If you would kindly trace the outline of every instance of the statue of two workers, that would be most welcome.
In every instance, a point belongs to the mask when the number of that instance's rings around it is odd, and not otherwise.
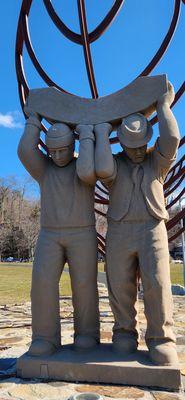
[[[94,125],[78,125],[75,129],[79,134],[79,158],[74,158],[74,133],[70,127],[62,123],[57,123],[50,127],[46,135],[46,143],[49,154],[45,155],[38,147],[41,129],[40,116],[27,109],[29,117],[19,145],[18,154],[26,169],[39,184],[41,193],[41,228],[36,248],[33,269],[31,296],[32,306],[32,321],[33,335],[29,354],[35,356],[54,353],[60,346],[59,281],[66,261],[68,262],[72,288],[72,297],[74,309],[74,348],[78,350],[89,350],[99,343],[100,339],[97,280],[97,245],[94,210],[94,188],[97,179],[109,188],[108,228],[106,242],[106,262],[109,297],[115,321],[113,329],[113,349],[123,354],[135,352],[138,346],[137,313],[135,306],[137,298],[137,279],[139,270],[143,286],[145,311],[147,321],[146,342],[151,360],[157,365],[170,365],[178,363],[175,345],[175,337],[172,330],[173,325],[168,243],[165,222],[168,218],[164,200],[163,185],[166,176],[175,159],[179,141],[178,126],[170,108],[174,95],[173,88],[169,82],[167,93],[159,98],[156,107],[159,124],[159,136],[153,148],[146,149],[152,135],[152,126],[142,113],[138,113],[126,116],[118,128],[118,135],[123,151],[113,157],[108,139],[113,127],[108,123]]]

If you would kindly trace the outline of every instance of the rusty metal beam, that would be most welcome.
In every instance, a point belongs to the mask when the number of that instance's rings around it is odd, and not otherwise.
[[[156,66],[161,59],[168,47],[171,41],[177,25],[180,13],[181,0],[175,0],[174,7],[174,11],[170,26],[168,31],[159,49],[153,58],[147,66],[141,73],[139,76],[149,75],[151,72]]]
[[[183,188],[181,192],[177,195],[177,197],[166,206],[166,209],[169,209],[177,203],[178,200],[179,202],[179,199],[183,196],[185,192],[185,188]]]
[[[84,0],[77,0],[78,4],[78,9],[80,26],[82,41],[86,66],[91,92],[93,98],[98,98],[98,93],[95,78],[92,60],[89,38],[87,25],[86,14],[85,5]]]
[[[63,92],[68,93],[68,92],[64,90],[61,86],[57,85],[46,73],[41,66],[35,54],[31,41],[30,37],[28,21],[28,17],[26,14],[22,14],[22,26],[23,36],[27,50],[32,62],[35,67],[37,71],[41,77],[45,82],[48,86],[54,86],[58,89]]]
[[[49,15],[56,26],[64,36],[73,42],[82,46],[83,42],[81,35],[69,29],[59,17],[56,12],[52,4],[52,0],[43,0],[44,4]],[[103,20],[93,31],[89,33],[89,43],[91,43],[97,40],[105,31],[111,24],[120,10],[123,5],[124,1],[125,0],[115,0],[114,3],[112,7]]]
[[[169,238],[168,237],[168,242],[169,242],[173,241],[178,237],[184,232],[185,232],[185,227],[184,227],[180,229],[175,233],[177,234],[175,234]]]
[[[185,208],[182,209],[182,210],[171,219],[166,223],[167,230],[169,230],[173,228],[179,221],[185,217]]]
[[[97,183],[96,184],[96,188],[102,192],[103,193],[107,195],[108,195],[108,191],[103,188]]]
[[[185,176],[185,167],[181,168],[178,172],[179,173],[177,173],[164,184],[165,197],[169,196],[173,191],[177,189],[177,188],[182,182]],[[174,182],[178,180],[179,179],[178,183],[173,187],[170,191],[166,192],[166,189],[171,186]]]
[[[106,217],[106,213],[104,213],[101,211],[95,208],[94,210],[95,212],[96,213],[104,217]]]

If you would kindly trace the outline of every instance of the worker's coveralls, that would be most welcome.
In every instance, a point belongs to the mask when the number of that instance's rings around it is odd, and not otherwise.
[[[75,335],[88,335],[99,340],[99,325],[97,279],[97,241],[95,228],[94,205],[94,187],[83,183],[79,178],[76,171],[76,161],[75,157],[68,165],[60,168],[50,158],[44,155],[38,148],[40,132],[39,125],[32,117],[33,123],[28,120],[25,130],[20,142],[18,152],[20,158],[26,169],[39,184],[41,193],[41,228],[36,247],[33,268],[31,296],[32,308],[32,319],[33,339],[43,339],[49,341],[58,347],[61,341],[60,332],[59,297],[59,281],[66,261],[68,262],[72,288],[72,295],[74,310],[74,329]]]
[[[168,216],[165,206],[163,190],[164,179],[174,160],[165,158],[160,152],[159,144],[157,142],[154,149],[148,151],[143,162],[135,165],[124,152],[115,156],[115,175],[109,178],[110,202],[108,212],[108,229],[106,241],[106,263],[110,302],[115,319],[113,331],[113,339],[121,334],[126,337],[133,337],[138,338],[137,327],[137,312],[136,308],[137,292],[137,276],[139,267],[144,291],[144,297],[145,313],[147,321],[146,343],[154,339],[176,341],[172,329],[173,322],[172,317],[172,299],[170,278],[168,242],[165,224]]]

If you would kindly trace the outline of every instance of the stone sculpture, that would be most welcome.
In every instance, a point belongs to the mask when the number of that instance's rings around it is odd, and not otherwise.
[[[74,158],[74,132],[65,124],[57,123],[50,127],[46,136],[46,144],[49,150],[49,156],[44,154],[38,147],[41,127],[40,116],[26,107],[26,112],[28,116],[24,133],[19,143],[18,154],[20,159],[27,170],[40,185],[41,197],[41,229],[37,243],[33,267],[31,296],[32,308],[32,342],[28,354],[32,356],[39,356],[51,354],[59,348],[61,343],[59,305],[59,281],[66,261],[68,262],[72,288],[72,297],[74,309],[74,338],[75,350],[90,349],[99,342],[99,324],[97,278],[97,241],[95,228],[94,205],[94,187],[96,179],[94,171],[94,136],[92,131],[93,127],[89,125],[85,129],[79,125],[78,129],[81,134],[80,154],[78,159]],[[84,168],[88,172],[83,181]]]
[[[175,118],[170,110],[170,106],[174,99],[174,93],[172,85],[168,82],[168,91],[158,99],[156,106],[160,135],[153,148],[147,150],[147,145],[152,135],[152,127],[146,118],[140,113],[133,114],[123,119],[118,129],[119,140],[123,148],[123,152],[113,157],[109,143],[109,134],[112,129],[111,124],[100,124],[95,126],[96,145],[95,158],[96,176],[109,188],[110,200],[108,211],[108,229],[106,241],[106,265],[110,302],[115,320],[113,331],[113,347],[117,351],[129,354],[137,350],[138,342],[136,301],[137,297],[137,285],[138,271],[140,271],[144,292],[145,313],[147,321],[146,343],[148,347],[151,360],[158,365],[172,365],[177,363],[177,355],[175,345],[175,337],[172,330],[172,300],[170,279],[168,242],[165,221],[169,218],[166,210],[163,192],[163,185],[166,175],[175,159],[179,141],[179,131]]]
[[[163,185],[165,177],[175,158],[179,140],[178,126],[169,106],[175,97],[171,84],[158,86],[156,102],[142,82],[142,93],[135,93],[137,98],[133,102],[132,84],[127,95],[127,106],[120,109],[131,110],[128,114],[117,120],[118,113],[112,109],[112,117],[99,123],[98,103],[94,122],[92,126],[90,115],[85,115],[86,124],[78,124],[78,112],[74,118],[74,124],[62,119],[62,103],[58,105],[57,112],[61,111],[60,120],[50,118],[53,125],[48,131],[46,138],[49,156],[44,155],[38,147],[41,127],[41,109],[45,108],[48,119],[53,114],[46,108],[47,98],[43,99],[45,105],[40,105],[38,99],[41,93],[39,89],[36,104],[28,98],[26,111],[29,116],[24,133],[19,145],[19,155],[25,167],[41,186],[41,230],[36,249],[33,271],[32,288],[32,314],[33,336],[29,351],[17,360],[17,375],[22,378],[39,378],[69,381],[81,381],[166,387],[176,389],[180,389],[181,381],[173,332],[172,303],[169,270],[169,257],[167,235],[165,223],[168,217],[164,202]],[[107,276],[110,301],[115,320],[113,331],[113,344],[105,343],[96,346],[99,342],[99,326],[97,280],[97,244],[94,223],[94,186],[98,177],[109,189],[108,230],[106,242]],[[60,347],[60,332],[58,284],[66,258],[69,264],[72,287],[72,296],[74,308],[74,345],[65,345]],[[141,350],[136,352],[138,344],[137,317],[136,305],[138,276],[139,272],[143,283],[145,308],[147,323],[146,342],[149,349],[150,361],[147,354]],[[152,135],[152,127],[146,118],[149,111],[155,107],[157,111],[160,135],[153,148],[147,150],[147,145]],[[124,149],[122,153],[113,156],[109,142],[109,135],[117,126],[120,143]],[[79,156],[77,160],[73,157],[74,143],[73,128],[79,135]],[[139,107],[139,99],[143,95],[146,108]],[[58,97],[53,96],[52,108],[56,105]],[[73,349],[82,350],[75,353]]]
[[[68,93],[59,91],[56,87],[50,87],[39,89],[34,89],[30,90],[27,100],[27,106],[33,111],[41,115],[48,120],[53,121],[64,122],[69,125],[75,127],[79,124],[93,124],[93,125],[105,122],[109,122],[115,126],[123,117],[136,112],[142,109],[146,116],[155,110],[154,105],[159,97],[167,91],[167,79],[165,74],[162,75],[150,76],[141,76],[122,89],[112,94],[94,99],[90,99],[72,95]]]
[[[143,282],[145,309],[147,321],[146,343],[148,347],[151,360],[158,365],[171,365],[177,363],[177,357],[175,345],[175,337],[172,330],[172,300],[170,280],[168,243],[165,222],[168,218],[163,193],[163,182],[175,158],[179,142],[179,133],[177,123],[169,107],[174,99],[174,89],[168,81],[166,92],[158,87],[158,99],[155,105],[158,117],[160,135],[153,148],[147,150],[147,144],[153,135],[152,127],[146,117],[145,110],[138,108],[139,95],[137,94],[137,111],[124,117],[118,127],[118,136],[124,151],[115,156],[112,155],[108,136],[115,128],[108,122],[91,125],[78,124],[74,129],[79,135],[80,147],[78,160],[74,159],[74,133],[71,126],[61,122],[52,124],[47,133],[46,140],[49,156],[42,153],[38,147],[41,127],[41,116],[27,103],[26,112],[29,116],[24,133],[19,145],[18,154],[23,164],[40,186],[41,192],[41,231],[38,239],[34,261],[31,296],[32,300],[32,316],[33,338],[28,354],[32,356],[40,356],[53,353],[60,347],[59,289],[59,280],[66,260],[68,261],[71,278],[74,310],[74,338],[75,350],[91,349],[100,341],[99,324],[97,282],[97,245],[94,212],[94,186],[98,177],[109,189],[110,201],[108,212],[108,229],[106,241],[106,256],[107,274],[110,302],[115,319],[113,331],[113,346],[114,350],[125,355],[136,351],[138,346],[137,313],[135,306],[137,298],[137,283],[139,271]],[[148,110],[154,107],[151,96],[148,97]],[[132,93],[128,97],[132,110],[133,100]],[[147,90],[142,95],[149,96]]]

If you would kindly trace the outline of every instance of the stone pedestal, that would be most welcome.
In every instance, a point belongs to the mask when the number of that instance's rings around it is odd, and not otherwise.
[[[180,371],[178,367],[156,366],[150,362],[147,351],[138,351],[131,355],[123,357],[113,352],[111,344],[103,344],[90,352],[76,352],[71,345],[64,345],[61,350],[50,356],[36,357],[30,357],[26,353],[17,360],[17,376],[23,378],[37,378],[53,380],[61,380],[75,382],[86,382],[131,385],[155,387],[176,390],[181,389],[181,382]]]

